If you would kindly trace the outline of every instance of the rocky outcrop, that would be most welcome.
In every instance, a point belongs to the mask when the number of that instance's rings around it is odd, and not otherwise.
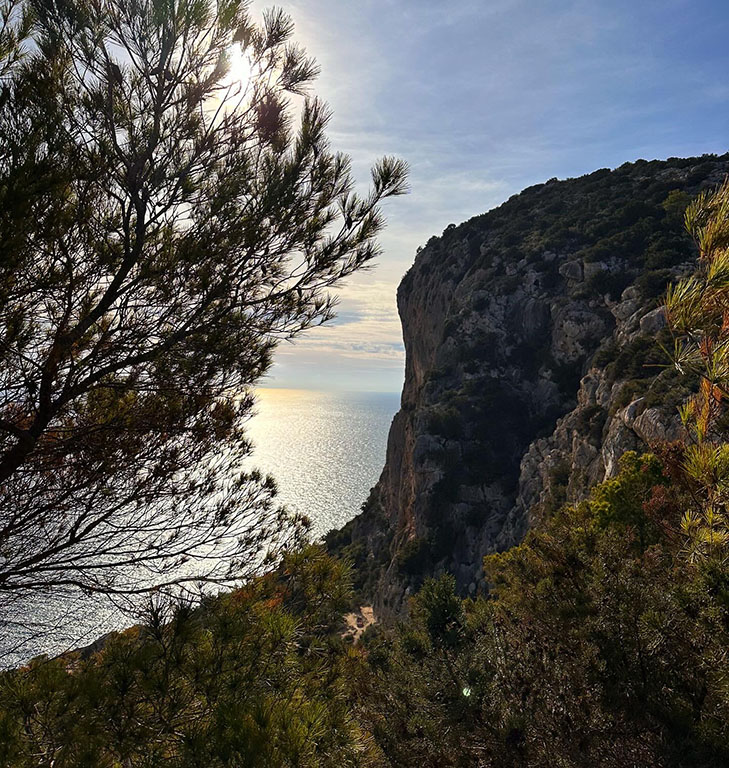
[[[329,535],[329,545],[355,559],[363,591],[373,598],[379,615],[400,611],[405,597],[428,575],[451,571],[464,594],[483,588],[482,556],[517,544],[534,521],[566,502],[583,498],[591,486],[614,474],[621,453],[681,435],[676,409],[691,385],[665,366],[659,344],[667,332],[659,298],[671,278],[691,270],[695,254],[681,227],[682,210],[692,193],[720,181],[729,168],[728,156],[649,163],[642,161],[584,177],[532,187],[495,210],[429,240],[397,290],[407,357],[402,406],[391,427],[385,468],[362,513],[343,530]]]

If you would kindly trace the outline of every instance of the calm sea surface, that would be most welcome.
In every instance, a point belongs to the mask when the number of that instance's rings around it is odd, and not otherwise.
[[[248,423],[248,432],[256,449],[246,463],[276,478],[279,491],[278,501],[293,510],[307,515],[312,521],[312,537],[318,538],[334,527],[339,527],[356,515],[378,478],[384,464],[387,435],[392,418],[399,407],[399,396],[395,394],[349,393],[330,393],[277,389],[260,389],[257,394],[257,413]],[[134,623],[129,617],[104,601],[88,598],[69,606],[49,595],[39,598],[26,614],[18,617],[26,627],[6,627],[0,635],[0,667],[13,665],[41,652],[55,653],[90,643],[104,633]],[[47,626],[55,626],[53,637],[47,635]],[[40,624],[35,630],[32,625],[35,620]]]
[[[313,525],[312,535],[316,537],[344,524],[357,513],[380,474],[384,465],[387,435],[391,421],[399,406],[399,394],[365,393],[331,393],[278,389],[260,389],[258,393],[257,415],[251,419],[248,430],[255,447],[250,463],[265,473],[273,475],[279,487],[279,501],[289,507],[311,518]]]

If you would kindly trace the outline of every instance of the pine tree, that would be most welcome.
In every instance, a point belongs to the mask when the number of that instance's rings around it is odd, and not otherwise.
[[[372,191],[364,197],[354,194],[349,158],[331,151],[325,133],[330,114],[322,102],[306,95],[318,67],[292,40],[292,21],[280,11],[268,11],[260,25],[253,23],[243,0],[11,0],[2,7],[6,26],[0,44],[6,58],[0,104],[0,584],[5,606],[47,589],[125,594],[198,581],[225,582],[249,574],[259,565],[264,551],[298,534],[303,523],[276,508],[273,482],[240,468],[249,449],[242,426],[253,405],[249,389],[269,367],[275,345],[331,318],[335,301],[330,289],[379,253],[375,238],[383,224],[380,201],[405,192],[405,164],[387,157],[372,169]],[[241,81],[230,68],[232,59],[244,59],[251,73]]]
[[[673,362],[681,373],[698,375],[700,382],[699,391],[680,408],[681,416],[690,438],[684,449],[681,465],[693,502],[685,511],[681,525],[687,541],[687,552],[693,558],[717,557],[725,561],[729,553],[729,517],[726,512],[729,499],[729,447],[727,443],[726,400],[729,393],[729,179],[718,190],[700,194],[686,210],[685,223],[699,250],[699,263],[696,272],[670,288],[666,297],[667,322],[674,335]]]

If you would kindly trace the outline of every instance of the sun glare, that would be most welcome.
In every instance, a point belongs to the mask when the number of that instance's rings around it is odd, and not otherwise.
[[[251,70],[250,59],[242,50],[240,45],[234,44],[228,50],[228,55],[230,63],[228,78],[231,83],[239,82],[245,88],[251,76]]]

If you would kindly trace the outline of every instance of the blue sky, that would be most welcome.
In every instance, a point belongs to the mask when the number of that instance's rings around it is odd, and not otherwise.
[[[554,177],[578,176],[601,167],[615,167],[626,161],[727,151],[729,141],[729,2],[718,0],[482,0],[299,0],[276,3],[294,17],[298,39],[323,67],[314,91],[328,101],[334,113],[330,134],[334,147],[352,155],[357,176],[366,185],[370,163],[381,154],[397,154],[410,162],[412,194],[387,204],[388,229],[380,239],[385,251],[373,270],[353,277],[341,291],[339,318],[327,327],[316,329],[300,342],[280,346],[266,386],[374,391],[400,391],[405,358],[394,298],[397,284],[412,262],[417,247],[446,227],[492,208],[526,186]],[[254,14],[271,4],[254,0]]]

